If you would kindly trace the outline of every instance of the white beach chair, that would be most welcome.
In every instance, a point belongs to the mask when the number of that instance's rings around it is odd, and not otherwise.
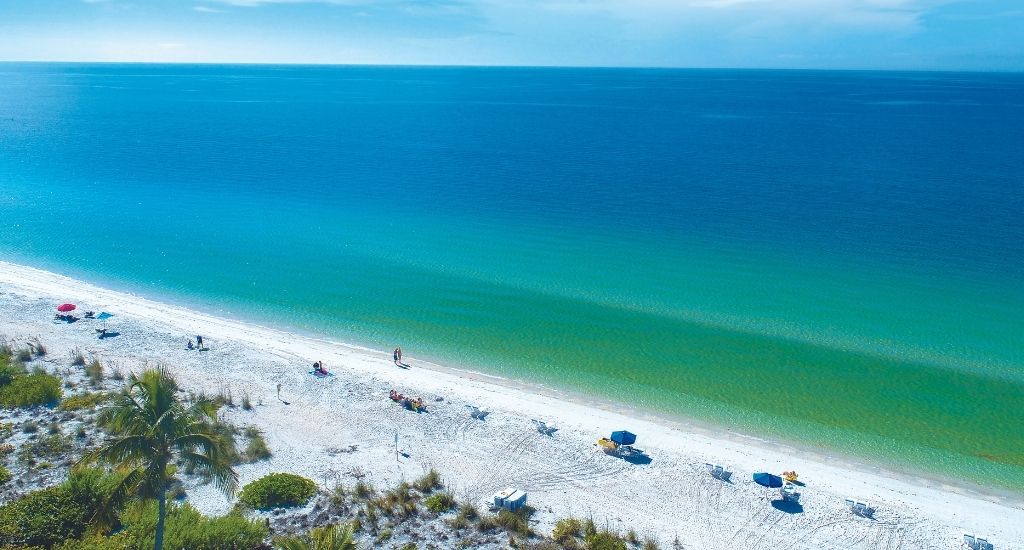
[[[852,499],[846,498],[845,502],[852,514],[871,519],[875,511],[869,504]]]
[[[964,533],[963,538],[963,547],[973,550],[992,550],[993,546],[984,538],[976,537],[973,535]]]
[[[484,420],[489,413],[489,412],[478,408],[478,407],[471,405],[466,405],[467,408],[470,409],[470,416],[475,419]]]
[[[705,465],[711,476],[717,479],[728,482],[730,480],[732,473],[724,468],[722,465],[717,464],[705,463]]]

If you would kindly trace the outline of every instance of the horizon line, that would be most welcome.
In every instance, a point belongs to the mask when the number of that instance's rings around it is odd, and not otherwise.
[[[428,68],[529,69],[562,69],[641,70],[743,71],[841,72],[933,73],[1024,74],[1024,69],[975,69],[863,68],[762,67],[729,66],[715,67],[661,66],[597,65],[556,65],[475,64],[413,63],[356,63],[281,62],[241,61],[122,61],[100,60],[0,60],[0,64],[32,64],[121,65],[175,65],[179,66],[194,65],[217,66],[312,67]]]

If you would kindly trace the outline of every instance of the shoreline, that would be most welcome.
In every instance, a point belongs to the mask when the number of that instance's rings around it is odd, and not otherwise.
[[[418,366],[459,378],[497,385],[554,399],[565,400],[582,407],[597,407],[607,412],[640,419],[684,432],[756,446],[775,452],[783,451],[803,453],[819,461],[839,462],[845,468],[865,473],[912,478],[923,486],[953,491],[978,498],[1024,507],[1024,488],[1016,492],[1009,487],[989,485],[974,481],[959,479],[912,465],[906,461],[859,455],[799,440],[787,439],[776,436],[758,437],[735,428],[680,414],[648,409],[602,396],[540,383],[492,374],[463,365],[449,366],[432,359],[415,359]],[[17,274],[15,279],[31,279],[33,275],[66,279],[70,283],[87,286],[93,290],[127,296],[149,303],[172,307],[198,318],[209,317],[235,325],[276,333],[290,338],[295,336],[325,345],[342,347],[356,351],[390,358],[390,352],[373,348],[370,344],[361,344],[338,340],[307,328],[285,325],[281,328],[267,326],[264,320],[247,319],[235,312],[198,301],[178,300],[168,293],[155,291],[156,297],[151,299],[129,288],[130,284],[111,281],[92,282],[52,271],[47,267],[40,268],[0,259],[0,284],[9,282],[2,273],[11,271]],[[216,309],[217,313],[208,313],[202,308]]]
[[[777,465],[802,472],[800,477],[829,495],[829,506],[848,495],[891,505],[908,504],[949,532],[959,518],[971,518],[962,528],[999,540],[998,548],[1011,547],[1024,539],[1024,500],[1018,494],[886,467],[822,449],[808,449],[800,443],[755,438],[695,420],[676,418],[551,387],[470,370],[464,370],[410,358],[413,369],[394,369],[389,353],[286,330],[213,315],[127,293],[107,289],[39,269],[0,261],[0,298],[10,318],[18,313],[10,299],[37,302],[60,297],[81,304],[83,309],[110,309],[119,316],[114,320],[152,339],[158,334],[167,336],[167,343],[127,342],[129,335],[104,341],[99,351],[105,359],[125,362],[162,360],[184,374],[183,381],[208,387],[212,379],[268,389],[278,380],[317,411],[347,406],[307,379],[300,370],[323,357],[340,379],[351,379],[367,384],[384,382],[444,397],[438,406],[471,402],[524,425],[524,409],[534,418],[551,419],[576,444],[585,443],[625,425],[640,435],[640,444],[658,462],[668,462],[698,470],[703,462],[721,463],[733,468],[738,485],[748,485],[750,469],[763,462],[765,472]],[[240,372],[205,372],[195,355],[180,361],[186,336],[200,332],[213,343],[218,358],[224,345],[227,359],[252,358],[254,353],[271,354],[273,361],[252,377]],[[40,317],[30,332],[82,332],[77,325],[53,325],[47,317]],[[600,505],[579,499],[572,504],[597,506],[588,510],[611,516]],[[664,538],[670,525],[654,522],[652,529]],[[640,476],[646,466],[617,472],[628,477]],[[450,407],[454,422],[462,416],[459,405]],[[532,491],[531,498],[544,499],[545,488]],[[182,352],[161,353],[160,346],[174,350],[177,341]],[[13,322],[6,329],[0,324],[0,334],[22,325]],[[281,427],[288,425],[288,417],[274,417]],[[34,334],[5,334],[18,340]],[[267,428],[268,438],[274,444],[275,430]],[[675,471],[680,478],[700,473]],[[576,488],[578,480],[568,480],[564,485]],[[430,451],[441,455],[451,450],[438,448]],[[45,335],[47,345],[60,345]],[[442,458],[430,457],[427,462],[442,462]],[[674,521],[672,512],[661,523]],[[26,309],[35,311],[44,306],[38,304]],[[362,398],[377,399],[372,391]],[[466,464],[467,469],[489,467]],[[132,347],[126,350],[117,349],[124,343]],[[399,413],[394,422],[406,421]],[[537,470],[550,465],[539,463]]]

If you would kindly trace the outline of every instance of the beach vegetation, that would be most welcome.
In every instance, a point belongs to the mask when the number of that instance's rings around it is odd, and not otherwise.
[[[642,548],[645,550],[659,550],[659,546],[657,542],[653,538],[649,537],[645,537]]]
[[[330,525],[313,529],[307,536],[278,537],[273,540],[275,548],[281,550],[354,550],[358,547],[354,539],[354,527],[350,524],[345,526],[339,525]]]
[[[436,514],[440,514],[450,510],[457,504],[454,498],[450,493],[444,492],[437,492],[425,499],[424,503],[428,510]]]
[[[60,423],[56,421],[49,423],[47,429],[47,433],[51,435],[61,434],[62,432]]]
[[[0,387],[9,385],[17,375],[24,374],[24,368],[19,365],[13,364],[9,361],[5,361],[0,357]]]
[[[566,548],[576,548],[576,539],[582,538],[582,523],[579,519],[573,518],[563,518],[556,523],[552,533],[552,537],[556,543]]]
[[[431,493],[433,490],[441,488],[443,485],[440,474],[433,468],[414,482],[414,487],[423,494]]]
[[[250,396],[248,392],[244,392],[242,398],[242,409],[248,411],[253,409]]]
[[[272,473],[248,484],[242,489],[239,499],[242,503],[254,509],[263,510],[281,507],[291,507],[305,505],[313,496],[316,492],[316,485],[314,481],[298,475],[287,473]]]
[[[187,504],[169,504],[165,521],[164,544],[167,548],[197,550],[261,550],[265,548],[264,542],[270,534],[264,522],[249,520],[237,514],[231,514],[220,517],[206,517]],[[127,506],[120,518],[120,528],[116,534],[108,537],[101,534],[87,534],[83,539],[66,541],[53,550],[134,550],[154,547],[155,541],[155,528],[158,504],[152,501]]]
[[[476,520],[479,516],[479,512],[477,508],[474,504],[466,502],[460,505],[459,508],[459,515],[464,517],[469,520]]]
[[[65,482],[56,486],[31,492],[20,498],[0,506],[0,547],[36,547],[49,548],[66,540],[78,538],[97,525],[96,519],[102,517],[104,504],[113,492],[117,482],[116,476],[94,469],[72,470]]]
[[[64,436],[58,433],[43,436],[31,441],[24,443],[18,451],[17,456],[18,463],[32,465],[39,459],[44,459],[57,457],[69,451],[72,447],[70,441]]]
[[[164,542],[167,511],[167,491],[173,480],[175,462],[207,475],[216,486],[229,495],[237,488],[237,475],[229,462],[224,459],[234,442],[224,440],[215,429],[218,407],[213,401],[201,397],[190,403],[183,403],[178,397],[179,385],[163,367],[130,376],[126,391],[118,395],[100,412],[103,423],[113,436],[104,445],[86,454],[80,462],[110,464],[123,474],[114,491],[115,498],[107,503],[129,496],[143,501],[156,500],[156,513],[154,529],[154,550],[161,550]]]
[[[75,348],[71,353],[72,359],[72,365],[77,366],[85,366],[86,363],[86,359],[83,353],[79,348]]]
[[[9,423],[0,423],[0,442],[5,441],[14,434],[14,428],[13,424]]]
[[[7,408],[24,408],[55,403],[61,398],[63,392],[60,378],[41,372],[37,372],[25,375],[24,370],[16,368],[12,371],[6,370],[0,376],[0,382],[7,380],[6,384],[0,385],[0,406]]]
[[[481,516],[476,523],[477,530],[483,533],[487,533],[498,529],[499,526],[495,516],[491,515]]]
[[[7,468],[0,464],[0,486],[6,483],[12,479],[12,474]]]
[[[602,530],[590,536],[586,537],[585,542],[587,550],[627,550],[627,544],[626,540],[611,531],[606,530]]]
[[[61,400],[58,409],[64,411],[74,411],[92,409],[106,402],[112,397],[111,394],[100,392],[88,392],[83,394],[68,396]]]
[[[124,375],[121,370],[115,367],[111,371],[110,378],[115,381],[121,382],[125,379]]]
[[[90,382],[94,386],[99,386],[105,378],[104,368],[101,362],[97,358],[93,358],[85,367],[85,373]]]
[[[34,353],[37,357],[45,357],[48,351],[44,344],[37,340],[33,340],[35,341],[29,343],[29,345],[32,349]]]
[[[272,454],[262,433],[258,429],[250,428],[245,431],[248,438],[248,442],[244,452],[244,457],[246,462],[253,463],[271,458]]]
[[[371,497],[377,492],[373,485],[367,482],[361,480],[356,483],[353,491],[357,498],[362,499],[366,499]]]
[[[453,530],[457,531],[468,528],[471,522],[461,515],[457,515],[447,520],[446,519],[446,524]]]
[[[529,520],[535,510],[529,506],[524,506],[515,511],[503,509],[499,511],[495,518],[497,524],[509,533],[516,534],[525,537],[532,535],[529,525]]]
[[[33,356],[31,348],[27,347],[23,348],[17,350],[16,357],[17,361],[24,363],[31,361]]]

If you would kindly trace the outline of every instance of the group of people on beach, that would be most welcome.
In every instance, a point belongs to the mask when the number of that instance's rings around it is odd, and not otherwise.
[[[201,335],[197,335],[195,341],[195,345],[190,337],[187,343],[187,349],[190,350],[198,349],[201,350],[203,349],[203,338]]]

